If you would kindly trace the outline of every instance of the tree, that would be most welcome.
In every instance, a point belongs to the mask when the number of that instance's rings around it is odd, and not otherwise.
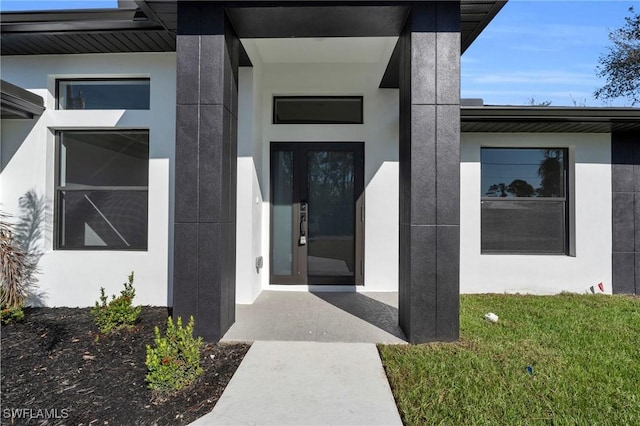
[[[563,177],[563,167],[560,158],[562,153],[558,150],[548,149],[544,152],[545,159],[541,162],[538,170],[538,174],[541,179],[541,187],[537,189],[538,195],[542,197],[562,197],[563,187],[562,181]]]
[[[551,105],[552,101],[551,100],[537,101],[533,95],[532,97],[525,102],[526,107],[527,106],[535,106],[546,107]]]
[[[491,197],[507,197],[508,187],[508,186],[503,183],[498,183],[500,184],[494,184],[489,187],[487,193],[486,191],[486,196]]]
[[[507,191],[512,194],[516,197],[531,197],[535,195],[535,190],[532,185],[524,180],[520,179],[514,179],[508,187]]]
[[[609,38],[613,45],[608,48],[608,52],[599,58],[600,65],[595,69],[598,77],[606,78],[606,84],[594,92],[594,98],[599,99],[612,99],[620,97],[627,97],[633,105],[640,103],[640,16],[632,6],[629,10],[631,16],[625,17],[625,23],[623,27],[610,32]]]

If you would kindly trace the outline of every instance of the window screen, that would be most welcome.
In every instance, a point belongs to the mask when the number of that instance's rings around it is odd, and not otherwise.
[[[147,249],[149,136],[147,131],[119,131],[61,131],[57,133],[57,174],[56,203],[57,249],[104,249],[142,250]]]
[[[300,96],[298,97],[274,97],[273,112],[273,124],[363,124],[363,97],[322,97]]]

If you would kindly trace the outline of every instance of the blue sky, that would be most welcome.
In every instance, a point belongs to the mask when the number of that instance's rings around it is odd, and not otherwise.
[[[594,90],[603,85],[605,81],[597,77],[595,71],[599,56],[607,52],[609,29],[622,27],[630,5],[640,11],[640,0],[576,1],[510,0],[462,57],[462,97],[482,97],[486,104],[498,104],[519,105],[527,103],[532,97],[538,102],[550,100],[554,106],[574,105],[573,100],[579,105],[596,106],[629,106],[629,100],[621,99],[606,104],[592,97]]]
[[[607,51],[609,30],[621,27],[631,5],[640,11],[640,0],[563,1],[555,0],[510,0],[498,15],[462,57],[462,96],[468,98],[483,98],[486,104],[500,104],[521,105],[533,98],[538,102],[549,101],[556,106],[577,104],[591,106],[626,106],[630,103],[625,98],[606,103],[592,98],[593,91],[604,84],[604,80],[597,78],[595,72],[599,56]],[[117,0],[62,1],[52,0],[0,0],[0,8],[5,11],[27,9],[54,9],[98,7],[116,7]]]

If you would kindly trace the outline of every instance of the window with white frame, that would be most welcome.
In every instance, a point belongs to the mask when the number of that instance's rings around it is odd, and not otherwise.
[[[504,148],[482,147],[481,152],[481,253],[516,254],[568,254],[568,150],[564,148]]]
[[[145,130],[62,130],[56,132],[56,249],[147,250],[148,221],[149,132]]]

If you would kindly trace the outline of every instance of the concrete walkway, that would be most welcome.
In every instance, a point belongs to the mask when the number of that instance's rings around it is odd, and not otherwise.
[[[401,421],[375,345],[371,343],[348,343],[255,341],[212,412],[197,420],[191,425],[402,425]]]

